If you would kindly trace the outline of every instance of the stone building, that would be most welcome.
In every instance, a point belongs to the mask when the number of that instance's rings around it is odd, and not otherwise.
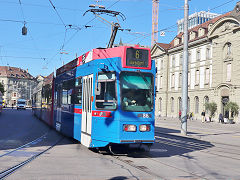
[[[36,85],[36,80],[33,76],[28,73],[28,70],[24,70],[19,68],[7,66],[0,66],[0,81],[3,85],[5,90],[3,98],[7,107],[8,106],[16,105],[16,102],[19,98],[28,100],[27,101],[27,105],[31,106],[31,96],[33,89]]]
[[[208,21],[189,30],[189,42],[188,87],[188,111],[194,113],[194,119],[200,119],[201,113],[205,108],[204,104],[207,102],[215,102],[217,105],[217,111],[214,119],[216,120],[219,113],[225,114],[225,106],[228,101],[236,102],[240,106],[240,43],[240,1],[235,6],[234,10]],[[156,113],[162,116],[177,117],[180,109],[182,101],[181,99],[183,47],[183,33],[179,33],[169,44],[157,43],[151,48],[152,57],[156,62],[157,71],[156,86]]]

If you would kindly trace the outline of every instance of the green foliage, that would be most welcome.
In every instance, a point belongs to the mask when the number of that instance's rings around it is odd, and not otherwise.
[[[205,103],[205,107],[207,111],[208,109],[210,112],[210,117],[214,117],[215,115],[216,109],[217,111],[217,104],[214,102],[210,102],[212,103]]]
[[[229,101],[225,106],[225,110],[230,111],[233,116],[234,116],[238,115],[239,107],[237,103]]]
[[[5,91],[4,92],[4,87],[0,82],[0,91],[3,95]]]

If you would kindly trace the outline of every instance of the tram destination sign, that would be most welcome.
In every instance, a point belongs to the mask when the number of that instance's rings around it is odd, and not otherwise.
[[[149,64],[148,65],[149,61],[149,51],[145,49],[139,49],[131,48],[127,48],[126,55],[126,66],[133,67],[140,67],[147,68]]]

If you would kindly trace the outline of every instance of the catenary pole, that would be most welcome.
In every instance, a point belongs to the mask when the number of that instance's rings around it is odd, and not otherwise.
[[[181,134],[186,135],[187,135],[187,120],[188,102],[188,18],[189,8],[188,1],[190,0],[185,0],[184,9],[184,39],[183,46],[184,44],[183,51],[183,69],[182,78],[183,76],[182,83],[182,105],[181,122]]]

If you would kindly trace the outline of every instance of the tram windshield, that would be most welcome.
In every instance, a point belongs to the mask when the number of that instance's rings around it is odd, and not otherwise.
[[[121,106],[123,110],[128,111],[147,112],[152,111],[153,107],[153,75],[149,73],[135,72],[122,72],[120,75],[121,96]]]

